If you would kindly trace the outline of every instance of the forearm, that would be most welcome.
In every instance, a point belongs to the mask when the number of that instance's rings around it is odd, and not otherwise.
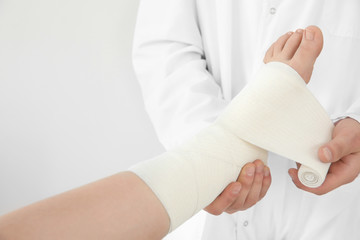
[[[110,240],[115,239],[160,239],[168,233],[169,225],[169,218],[162,204],[146,184],[134,174],[130,172],[123,172],[98,181],[36,203],[0,217],[0,239],[4,240],[63,239],[71,240],[88,239],[88,240],[95,239]]]

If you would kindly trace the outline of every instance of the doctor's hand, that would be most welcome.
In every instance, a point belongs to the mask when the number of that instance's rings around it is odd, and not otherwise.
[[[211,204],[207,206],[204,210],[214,215],[219,215],[225,212],[230,214],[234,213],[238,211],[245,210],[253,206],[264,197],[271,184],[271,180],[270,169],[266,166],[265,166],[261,160],[255,160],[254,162],[248,163],[243,167],[237,180],[237,182],[230,183],[224,190]]]
[[[294,184],[299,188],[315,194],[320,195],[330,192],[338,187],[351,182],[359,175],[360,171],[360,123],[353,119],[349,118],[345,118],[345,119],[338,121],[335,125],[332,135],[332,140],[320,148],[318,152],[318,155],[321,161],[326,163],[330,162],[332,163],[324,183],[319,188],[309,188],[301,184],[297,176],[297,169],[289,169],[289,174],[293,180]]]

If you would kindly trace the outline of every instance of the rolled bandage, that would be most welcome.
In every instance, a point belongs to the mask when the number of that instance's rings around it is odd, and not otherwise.
[[[259,158],[266,163],[267,151],[271,151],[302,164],[299,173],[299,179],[306,185],[312,187],[320,186],[325,178],[329,165],[320,162],[317,157],[318,148],[331,139],[333,125],[325,111],[309,91],[301,77],[290,66],[277,62],[272,62],[267,64],[261,69],[256,78],[237,95],[213,125],[205,129],[184,144],[155,158],[145,161],[129,169],[139,176],[153,190],[168,212],[170,220],[170,232],[212,202],[230,182],[236,181],[242,167],[247,163]]]

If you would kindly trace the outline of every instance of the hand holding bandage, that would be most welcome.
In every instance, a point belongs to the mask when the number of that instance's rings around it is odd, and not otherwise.
[[[310,188],[305,186],[299,181],[297,171],[296,169],[290,169],[289,173],[297,187],[301,189],[318,195],[323,195],[341,186],[351,182],[358,178],[360,171],[360,123],[356,120],[349,117],[335,123],[334,129],[332,133],[332,139],[320,148],[319,149],[318,154],[321,161],[327,163],[331,163],[329,171],[323,184],[317,188]]]

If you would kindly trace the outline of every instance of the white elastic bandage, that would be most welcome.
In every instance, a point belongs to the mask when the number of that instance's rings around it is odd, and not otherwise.
[[[217,122],[231,131],[240,138],[259,147],[278,154],[302,164],[302,166],[299,170],[299,178],[304,185],[315,188],[321,185],[324,181],[330,165],[322,163],[318,158],[318,149],[331,139],[333,124],[326,112],[317,100],[307,88],[305,82],[295,70],[285,64],[277,62],[271,62],[264,67],[258,74],[255,80],[246,86],[231,103],[224,113],[218,118]]]
[[[320,186],[324,180],[330,164],[321,163],[318,159],[317,152],[319,147],[330,140],[333,125],[326,112],[308,90],[302,78],[290,66],[277,62],[272,62],[265,65],[254,80],[241,91],[216,121],[213,125],[205,129],[181,146],[152,159],[143,162],[129,169],[142,178],[158,197],[168,212],[171,221],[170,232],[212,202],[230,182],[236,181],[242,167],[247,163],[259,158],[266,163],[267,153],[264,149],[271,151],[302,164],[299,173],[299,178],[303,184],[312,187]]]

